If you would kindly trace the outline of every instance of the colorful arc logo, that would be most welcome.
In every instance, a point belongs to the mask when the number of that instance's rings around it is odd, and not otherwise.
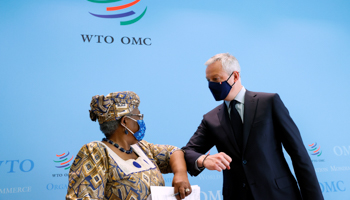
[[[125,12],[114,14],[106,15],[96,14],[89,12],[92,15],[96,17],[103,18],[110,18],[108,19],[115,18],[122,18],[134,15],[135,14],[137,14],[133,11],[127,11],[129,12]],[[106,11],[118,11],[131,7],[140,2],[140,0],[136,0],[132,2],[127,4],[116,6],[110,7],[106,7]],[[142,13],[140,15],[133,19],[125,21],[121,21],[120,24],[121,25],[129,25],[135,23],[141,19],[145,14],[147,10],[147,6]],[[121,1],[123,0],[88,0],[89,2],[98,3],[112,3]]]
[[[72,161],[73,157],[73,155],[68,161],[69,151],[66,155],[66,153],[64,153],[60,155],[56,155],[59,159],[58,161],[54,161],[54,162],[60,165],[56,166],[56,168],[64,168],[66,170],[70,168],[71,163],[68,162]]]
[[[317,147],[317,143],[312,143],[314,144],[307,145],[312,149],[308,149],[312,155],[317,155],[318,157],[321,156],[322,152],[321,150],[320,152],[320,146]]]

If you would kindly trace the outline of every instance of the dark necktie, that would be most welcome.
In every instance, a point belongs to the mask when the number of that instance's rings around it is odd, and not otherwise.
[[[236,108],[235,107],[236,103],[239,103],[235,100],[233,100],[232,102],[231,100],[230,107],[231,111],[230,112],[231,124],[233,128],[234,132],[234,134],[237,144],[238,145],[240,150],[242,150],[243,142],[243,126],[241,118]]]

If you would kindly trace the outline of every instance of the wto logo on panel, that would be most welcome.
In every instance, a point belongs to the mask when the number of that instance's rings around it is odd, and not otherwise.
[[[96,17],[108,19],[121,18],[130,17],[128,16],[133,16],[136,14],[133,10],[129,9],[141,1],[140,0],[136,0],[130,3],[125,4],[123,5],[113,6],[112,7],[111,2],[112,4],[123,0],[87,0],[90,2],[94,3],[111,5],[106,7],[106,11],[114,14],[106,14],[108,15],[102,14],[97,14],[90,12],[89,13],[94,16]],[[138,22],[145,14],[147,10],[147,6],[142,13],[132,19],[124,21],[120,21],[120,25],[129,25]]]
[[[73,157],[73,156],[69,159],[70,156],[68,155],[70,154],[69,151],[66,155],[66,153],[64,153],[60,155],[56,155],[56,157],[59,159],[53,162],[55,162],[57,166],[54,167],[58,168],[64,168],[62,169],[66,170],[70,168],[72,163],[69,163],[72,161]]]
[[[312,162],[324,162],[325,160],[320,157],[322,155],[322,151],[320,145],[319,145],[316,143],[311,143],[313,144],[309,144],[308,147],[309,153],[311,154],[311,158]]]

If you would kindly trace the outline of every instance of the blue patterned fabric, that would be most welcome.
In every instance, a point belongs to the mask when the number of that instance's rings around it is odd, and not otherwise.
[[[157,167],[146,170],[142,170],[129,174],[124,172],[121,167],[112,157],[105,146],[98,142],[92,142],[83,146],[78,153],[71,167],[69,174],[69,183],[66,198],[68,200],[76,200],[80,199],[89,200],[93,199],[114,200],[146,200],[150,193],[150,186],[163,186],[165,185],[163,177],[161,173],[167,173],[172,172],[169,163],[171,154],[179,148],[168,145],[154,145],[143,140],[138,143],[139,148],[146,154],[147,158],[141,160],[147,164],[151,164],[151,162]],[[130,167],[142,168],[139,162],[133,161]]]

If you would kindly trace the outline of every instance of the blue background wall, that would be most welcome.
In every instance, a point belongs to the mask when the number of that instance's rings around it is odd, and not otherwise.
[[[350,140],[347,127],[350,97],[349,88],[350,18],[348,1],[311,0],[307,1],[234,1],[230,0],[204,1],[173,0],[161,1],[143,0],[125,11],[134,10],[136,15],[120,19],[105,19],[92,16],[88,13],[111,14],[104,10],[108,6],[117,6],[132,2],[128,0],[107,4],[93,3],[86,0],[72,1],[37,0],[33,1],[2,1],[0,8],[0,85],[1,102],[0,129],[1,133],[0,146],[0,199],[63,199],[66,193],[68,169],[56,168],[59,155],[65,153],[68,159],[73,158],[82,145],[91,141],[100,140],[103,136],[99,129],[98,124],[90,121],[88,112],[91,96],[126,90],[135,91],[141,98],[140,111],[144,113],[147,130],[145,140],[155,143],[181,146],[185,145],[196,129],[204,114],[220,103],[215,101],[207,87],[204,62],[217,53],[228,52],[236,56],[242,67],[242,83],[249,90],[279,93],[300,130],[307,150],[313,142],[322,154],[317,157],[310,152],[325,199],[350,200]],[[207,170],[195,178],[190,178],[190,182],[201,187],[201,200],[221,200],[222,173]],[[146,14],[137,22],[127,26],[120,25],[120,21],[130,20],[141,14],[147,6]],[[171,185],[172,175],[165,175],[166,185]],[[83,40],[82,35],[93,35],[91,41]],[[132,43],[133,38],[145,40],[145,43]],[[100,35],[100,44],[96,35]]]

